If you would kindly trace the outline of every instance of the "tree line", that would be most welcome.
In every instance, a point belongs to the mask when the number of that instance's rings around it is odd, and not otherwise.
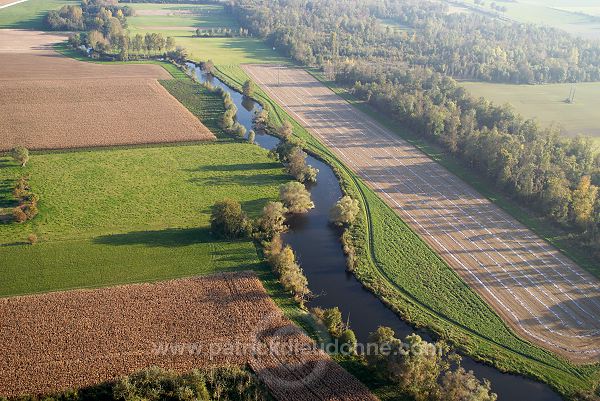
[[[366,59],[374,63],[395,64],[405,63],[427,67],[454,77],[508,83],[543,83],[600,81],[600,42],[575,37],[556,29],[501,20],[477,13],[449,13],[447,3],[413,0],[322,0],[309,2],[296,0],[233,0],[227,8],[251,34],[267,38],[276,47],[284,51],[297,61],[310,65],[322,65],[338,59]],[[396,29],[385,21],[397,25]]]
[[[584,246],[590,245],[600,256],[600,156],[595,156],[591,142],[582,138],[562,139],[557,128],[541,128],[532,120],[525,120],[508,105],[498,106],[483,99],[475,99],[449,75],[472,75],[456,65],[462,63],[469,68],[479,69],[481,59],[494,66],[500,66],[493,57],[468,61],[462,57],[468,53],[476,54],[498,40],[506,45],[495,50],[506,65],[517,63],[518,57],[532,57],[544,66],[542,70],[547,72],[532,79],[543,81],[561,81],[567,78],[552,78],[550,63],[553,58],[568,63],[569,58],[581,65],[597,67],[600,48],[597,44],[573,38],[564,33],[550,29],[516,24],[506,24],[477,15],[446,16],[443,5],[426,1],[398,0],[337,1],[321,0],[308,3],[297,0],[234,0],[228,8],[250,32],[267,39],[299,62],[318,65],[336,82],[351,88],[353,93],[396,121],[411,128],[415,133],[434,141],[469,167],[490,179],[503,191],[531,209],[535,210],[582,238]],[[412,33],[380,29],[378,17],[393,18],[414,29]],[[595,74],[571,76],[572,80],[599,79]],[[464,50],[458,49],[463,41],[468,41]],[[416,49],[406,43],[420,43]],[[405,37],[396,44],[399,35]]]
[[[53,30],[60,30],[83,31],[69,36],[69,43],[74,49],[83,46],[90,49],[92,57],[97,58],[108,56],[125,61],[133,59],[155,56],[165,56],[178,61],[185,60],[187,53],[183,48],[176,46],[174,38],[170,37],[165,37],[160,33],[137,34],[131,37],[126,31],[127,23],[127,17],[134,15],[134,8],[119,5],[116,0],[82,0],[80,6],[74,5],[67,5],[56,11],[49,11],[46,17],[46,25]]]

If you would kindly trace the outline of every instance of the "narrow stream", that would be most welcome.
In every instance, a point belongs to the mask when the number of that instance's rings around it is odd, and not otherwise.
[[[306,162],[319,170],[317,183],[309,187],[315,206],[309,213],[293,217],[289,222],[290,229],[283,236],[284,241],[292,246],[307,277],[311,291],[317,295],[308,305],[326,308],[338,306],[345,320],[349,317],[351,328],[355,331],[358,341],[366,342],[369,333],[375,331],[378,326],[388,326],[394,329],[398,338],[402,338],[416,331],[386,306],[373,294],[364,288],[356,278],[346,270],[346,262],[340,240],[341,232],[329,224],[328,218],[329,210],[342,195],[341,187],[330,166],[309,155]],[[498,394],[498,401],[558,401],[562,398],[548,386],[523,377],[503,373],[494,368],[464,356],[463,365],[467,370],[473,370],[479,379],[488,378],[491,382],[493,391]],[[208,82],[229,92],[238,109],[237,119],[248,131],[252,129],[253,118],[262,108],[259,104],[235,91],[215,77],[205,74],[192,63],[188,63],[188,67],[195,68],[197,78],[203,82]],[[257,133],[255,141],[258,145],[268,150],[274,148],[279,141],[276,137]],[[419,332],[422,337],[429,339],[427,334]]]

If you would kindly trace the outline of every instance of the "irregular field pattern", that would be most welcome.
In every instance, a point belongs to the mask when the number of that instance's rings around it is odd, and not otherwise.
[[[366,388],[321,351],[314,349],[312,341],[287,320],[266,293],[260,282],[252,273],[238,273],[90,290],[80,290],[0,299],[0,340],[4,350],[0,356],[0,395],[15,396],[26,393],[49,393],[108,381],[149,366],[157,366],[185,373],[199,367],[249,364],[279,400],[375,400]]]
[[[244,69],[259,85],[361,177],[393,209],[473,288],[496,310],[513,329],[530,340],[576,362],[597,362],[600,357],[600,287],[597,280],[488,200],[409,144],[388,131],[341,99],[303,70],[270,65],[247,65]]]
[[[35,149],[49,149],[209,140],[215,136],[158,83],[157,79],[167,79],[171,77],[162,67],[155,65],[103,65],[78,61],[64,57],[53,51],[50,46],[64,37],[34,31],[0,30],[0,107],[4,116],[0,121],[0,151],[19,145]]]

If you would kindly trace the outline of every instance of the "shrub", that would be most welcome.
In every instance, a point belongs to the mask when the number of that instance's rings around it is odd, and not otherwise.
[[[33,245],[37,243],[38,242],[38,238],[36,234],[33,233],[29,235],[27,239],[30,245]]]
[[[267,125],[268,121],[268,111],[265,109],[263,109],[257,114],[254,121],[256,125],[263,126]]]
[[[248,80],[244,83],[243,88],[243,95],[247,97],[251,97],[253,96],[256,89],[256,85],[255,84],[252,80]]]
[[[285,140],[287,140],[292,137],[293,133],[293,128],[292,124],[288,121],[287,120],[283,122],[282,126],[279,127],[277,131],[278,135]]]
[[[350,196],[344,196],[334,205],[330,211],[330,220],[332,223],[340,226],[352,224],[360,212],[359,201],[351,198]]]
[[[211,230],[214,235],[230,239],[242,237],[248,233],[249,223],[247,216],[242,210],[240,203],[231,199],[225,199],[215,203],[212,210],[211,219]]]
[[[353,330],[349,329],[344,329],[339,337],[340,349],[344,354],[355,354],[357,345],[357,341],[356,336]]]
[[[243,125],[238,122],[236,122],[231,129],[231,132],[237,136],[238,138],[242,138],[244,137],[246,133],[246,129]]]
[[[29,159],[29,153],[28,149],[22,146],[16,146],[16,147],[12,149],[10,155],[11,153],[12,158],[17,162],[23,167],[25,166]]]
[[[38,212],[39,212],[36,204],[32,202],[26,202],[28,203],[24,203],[21,207],[22,211],[25,213],[27,221],[28,220],[30,220],[37,216]]]
[[[306,164],[306,159],[307,155],[299,146],[294,146],[287,157],[288,161],[287,168],[288,173],[300,182],[316,182],[318,170]]]
[[[23,211],[21,207],[15,207],[13,210],[12,214],[13,216],[13,220],[17,223],[22,223],[26,221],[27,221],[27,214]]]
[[[248,135],[248,141],[250,144],[254,144],[255,142],[255,135],[256,135],[254,130],[250,130],[249,134]]]
[[[343,332],[344,326],[341,313],[338,307],[334,307],[332,308],[324,310],[321,319],[329,332],[334,338],[339,338]]]
[[[310,194],[303,184],[296,182],[290,182],[281,186],[279,195],[282,202],[289,212],[294,213],[304,213],[313,208],[314,208],[314,204],[311,200]]]

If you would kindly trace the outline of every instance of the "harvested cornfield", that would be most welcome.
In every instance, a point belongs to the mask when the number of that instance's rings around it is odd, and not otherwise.
[[[0,30],[0,107],[3,111],[3,117],[0,121],[0,151],[20,145],[33,149],[56,149],[138,144],[200,141],[215,139],[214,135],[192,114],[164,89],[156,80],[172,78],[163,68],[157,65],[105,65],[83,62],[67,58],[53,51],[51,45],[64,38],[59,35],[49,34],[34,31]]]
[[[46,394],[108,381],[152,365],[185,373],[199,367],[250,364],[279,400],[368,400],[373,398],[364,386],[320,351],[314,349],[312,341],[288,322],[266,293],[259,280],[249,272],[198,278],[189,278],[151,284],[139,284],[91,290],[82,290],[0,299],[0,342],[4,345],[0,357],[0,395],[12,397],[28,393]]]

